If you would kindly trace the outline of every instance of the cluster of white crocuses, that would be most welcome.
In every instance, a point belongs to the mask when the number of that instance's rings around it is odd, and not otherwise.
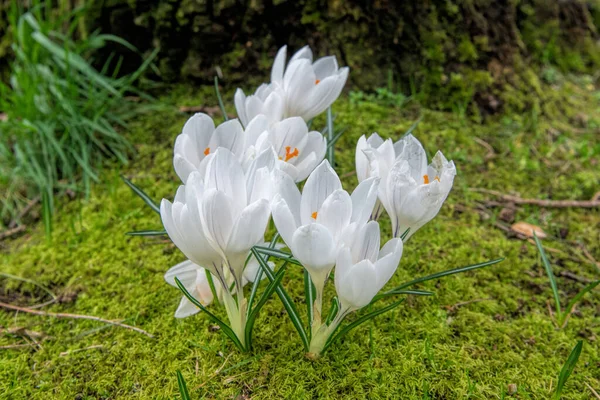
[[[348,68],[338,68],[335,56],[325,57],[313,62],[311,49],[306,47],[297,52],[286,65],[286,47],[277,53],[272,70],[271,83],[260,86],[253,95],[247,96],[239,88],[234,97],[239,119],[228,120],[217,126],[209,116],[199,113],[189,119],[175,142],[174,168],[182,182],[172,203],[164,198],[160,207],[161,218],[169,237],[188,259],[170,269],[164,277],[169,284],[186,288],[175,317],[185,317],[199,312],[198,304],[206,306],[217,297],[225,307],[231,329],[241,349],[247,349],[255,313],[251,308],[260,277],[267,275],[272,282],[264,292],[285,291],[271,272],[276,266],[255,249],[266,249],[265,236],[271,215],[278,233],[291,253],[288,258],[303,266],[309,275],[308,290],[310,322],[304,346],[314,355],[320,354],[345,316],[368,305],[392,276],[399,264],[403,250],[403,233],[405,240],[436,215],[451,189],[455,173],[454,165],[438,152],[429,166],[423,146],[410,134],[395,143],[373,134],[370,138],[361,137],[356,148],[356,165],[359,184],[351,194],[344,190],[337,174],[325,157],[328,142],[320,132],[308,130],[307,122],[330,107],[341,92],[348,75]],[[333,270],[336,293],[336,308],[324,317],[322,292]],[[381,247],[378,219],[383,207],[391,219],[394,237]],[[255,282],[249,300],[244,296],[244,286],[249,282]],[[270,246],[274,254],[284,254],[280,249],[285,245],[274,242]],[[303,191],[296,184],[306,180]]]

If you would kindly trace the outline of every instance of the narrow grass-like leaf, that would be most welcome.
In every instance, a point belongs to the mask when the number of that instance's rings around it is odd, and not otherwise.
[[[403,242],[409,233],[410,231],[410,228],[407,228],[402,234],[400,237]]]
[[[215,76],[214,81],[214,86],[220,109],[223,115],[224,120],[226,121],[228,120],[228,116],[219,90],[218,78],[219,77]]]
[[[292,323],[298,332],[302,341],[306,351],[309,349],[309,341],[296,308],[290,297],[282,286],[283,285],[277,285],[276,291],[288,314]],[[258,261],[260,266],[271,282],[276,278],[266,262],[261,256],[255,245],[251,250]]]
[[[333,320],[337,314],[340,305],[337,296],[332,297],[331,305],[326,320],[326,325],[329,325]]]
[[[504,260],[504,258],[500,258],[498,259],[492,260],[472,265],[457,268],[440,272],[416,279],[402,284],[384,293],[385,294],[396,292],[419,283],[455,274],[477,269],[485,267],[496,264]]]
[[[310,275],[306,269],[303,269],[304,281],[304,287],[305,295],[307,310],[307,318],[309,327],[312,325],[313,317],[314,298],[315,294],[314,287],[311,280]]]
[[[534,231],[534,239],[542,260],[545,269],[549,279],[552,290],[555,303],[555,310],[558,322],[562,319],[561,312],[561,308],[558,290],[555,278],[550,264],[546,254],[540,241]]]
[[[567,321],[569,317],[572,313],[575,306],[585,295],[596,287],[600,284],[600,280],[598,280],[590,283],[579,292],[568,304],[562,315],[562,319],[559,324],[561,328],[565,326]]]
[[[280,284],[286,271],[286,265],[283,265],[275,275],[275,279],[268,285],[263,294],[252,311],[250,313],[247,319],[245,329],[246,344],[249,350],[252,346],[252,332],[254,324],[260,310],[271,296]]]
[[[167,232],[164,230],[144,230],[142,231],[135,231],[127,232],[126,235],[135,236],[158,236],[167,235]]]
[[[191,400],[191,398],[185,381],[180,371],[178,370],[176,371],[179,390],[182,400]]]
[[[177,277],[175,277],[175,281],[178,287],[183,293],[186,298],[193,304],[199,308],[207,314],[222,330],[234,343],[242,352],[246,350],[242,344],[239,339],[230,327],[209,311],[195,298],[190,294]]]
[[[272,256],[288,262],[292,264],[303,265],[299,261],[294,258],[292,254],[282,251],[275,249],[259,246],[255,246],[252,248],[263,255]]]
[[[327,143],[327,148],[332,147],[335,145],[335,144],[346,130],[346,128],[342,128],[341,130],[337,132],[333,138],[329,141]]]
[[[416,128],[421,121],[423,117],[421,116],[420,116],[417,121],[415,121],[409,129],[402,135],[403,137],[407,135],[412,134],[412,133]]]
[[[207,269],[205,269],[205,272],[210,289],[213,296],[213,299],[218,299],[218,295],[216,290],[212,273]]]
[[[383,293],[375,296],[370,304],[374,304],[375,302],[387,297],[399,295],[407,295],[428,296],[432,296],[436,294],[434,292],[422,290],[418,290],[414,289],[415,290],[396,290]]]
[[[333,119],[331,105],[327,110],[327,128],[328,142],[334,143],[333,139],[334,135],[333,124]],[[327,158],[332,168],[334,168],[334,151],[335,147],[333,143],[332,145],[327,147]]]
[[[567,360],[563,366],[560,372],[556,389],[553,396],[553,400],[559,400],[565,384],[568,379],[573,371],[577,363],[580,356],[582,349],[583,343],[580,339],[576,345],[571,352]]]
[[[130,180],[123,176],[121,176],[122,180],[132,189],[134,193],[140,197],[152,210],[159,214],[160,214],[160,207],[141,189],[130,181]]]
[[[349,324],[339,331],[336,335],[329,339],[324,347],[323,351],[327,349],[332,343],[342,338],[346,335],[353,329],[368,321],[377,316],[391,310],[396,307],[403,303],[405,299],[400,300],[380,309],[371,312],[361,317]]]

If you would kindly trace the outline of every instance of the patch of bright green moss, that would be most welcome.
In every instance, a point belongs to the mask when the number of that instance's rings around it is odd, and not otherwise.
[[[564,330],[555,330],[548,314],[547,301],[551,299],[550,287],[534,245],[508,236],[492,224],[499,219],[500,208],[491,208],[489,220],[472,211],[488,197],[469,189],[478,187],[535,198],[589,199],[598,188],[598,97],[567,78],[560,92],[567,112],[552,119],[545,116],[507,115],[480,125],[460,115],[430,111],[411,103],[404,110],[373,104],[352,104],[343,98],[334,105],[338,125],[349,127],[336,146],[337,168],[347,188],[355,187],[354,148],[358,136],[375,132],[398,139],[419,117],[423,118],[414,132],[432,155],[438,148],[457,163],[458,173],[453,190],[440,215],[407,241],[402,262],[389,286],[431,273],[498,257],[507,258],[501,265],[425,284],[420,288],[437,292],[434,298],[408,298],[404,305],[355,330],[314,363],[305,359],[299,339],[276,296],[266,304],[255,326],[255,350],[249,354],[240,354],[203,314],[179,321],[172,316],[182,294],[163,282],[162,273],[185,257],[167,241],[125,236],[127,231],[160,228],[160,219],[123,184],[118,175],[124,173],[156,199],[172,198],[179,183],[171,165],[173,141],[188,116],[164,110],[135,123],[128,134],[139,154],[126,170],[106,169],[88,201],[61,201],[52,239],[48,241],[39,225],[25,236],[3,245],[0,271],[33,279],[65,298],[63,303],[47,307],[48,311],[78,313],[123,320],[153,333],[156,338],[90,321],[50,318],[0,311],[1,328],[22,327],[48,335],[39,347],[0,350],[0,397],[12,399],[173,399],[177,393],[175,371],[181,369],[193,398],[235,398],[239,395],[260,399],[289,398],[507,399],[509,383],[517,385],[516,399],[545,399],[554,390],[559,370],[578,339],[585,340],[582,356],[564,391],[563,399],[589,399],[591,395],[584,383],[599,389],[600,352],[596,343],[600,316],[598,290],[584,299]],[[554,249],[549,255],[557,273],[566,271],[590,279],[598,279],[599,272],[573,243],[582,243],[594,258],[600,259],[597,211],[581,209],[545,209],[529,206],[517,209],[514,220],[539,224],[550,236],[543,244]],[[25,306],[44,300],[31,285],[1,279],[0,295]],[[196,91],[176,87],[164,101],[178,105],[216,104],[207,89]],[[300,269],[290,269],[283,282],[302,314],[305,310]],[[584,285],[560,276],[557,280],[564,303]],[[0,346],[24,342],[20,337],[2,333]],[[586,112],[587,122],[582,128],[571,116]],[[488,143],[495,152],[491,159],[481,141]],[[317,118],[312,127],[324,127],[324,117]],[[380,221],[389,238],[389,220]],[[221,307],[210,306],[220,315],[225,315]]]

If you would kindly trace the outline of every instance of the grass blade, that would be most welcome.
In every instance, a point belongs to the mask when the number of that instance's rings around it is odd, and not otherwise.
[[[398,295],[407,295],[428,296],[432,296],[436,294],[430,291],[420,290],[412,289],[414,290],[394,290],[383,293],[375,296],[371,302],[371,305],[380,300],[387,297]]]
[[[405,283],[399,286],[384,293],[385,294],[396,292],[419,283],[455,274],[477,269],[485,267],[496,264],[504,260],[504,258],[500,258],[498,259],[492,260],[472,265],[457,268],[440,272],[416,279]]]
[[[340,339],[349,333],[353,329],[368,321],[377,316],[391,310],[396,307],[403,303],[405,299],[400,300],[380,309],[371,312],[361,317],[349,324],[336,334],[335,336],[328,340],[323,350],[323,351],[327,349],[333,342]]]
[[[127,232],[126,235],[135,236],[156,236],[167,235],[167,232],[164,230],[144,230],[142,231],[137,231]]]
[[[185,381],[180,371],[178,370],[176,371],[179,390],[182,400],[191,400],[191,398]]]
[[[565,384],[569,377],[573,371],[580,356],[582,349],[583,343],[580,339],[576,345],[571,352],[567,360],[563,366],[560,372],[556,389],[552,399],[559,400]]]
[[[403,242],[409,233],[410,231],[410,228],[407,228],[402,234],[400,237]]]
[[[281,285],[277,285],[276,291],[286,310],[294,326],[298,332],[302,341],[306,351],[309,349],[309,341],[296,308],[293,302]],[[258,261],[260,266],[271,282],[276,278],[266,262],[261,256],[255,245],[251,250]]]
[[[334,143],[333,140],[334,134],[333,127],[333,123],[332,110],[330,105],[327,110],[327,127],[328,143],[330,142]],[[334,168],[334,149],[335,149],[334,145],[330,145],[332,146],[327,146],[327,154],[326,158],[327,158],[332,168]]]
[[[555,302],[556,311],[557,319],[561,321],[561,307],[560,302],[559,295],[556,282],[552,269],[546,254],[540,241],[534,231],[534,239],[542,260],[545,269],[549,279],[553,294]]]
[[[292,254],[282,251],[276,249],[268,248],[260,246],[254,246],[253,250],[254,248],[258,252],[264,255],[271,256],[281,259],[292,264],[299,265],[303,265],[299,261],[294,258]]]
[[[220,93],[218,81],[218,77],[216,76],[215,75],[214,81],[214,85],[217,98],[220,109],[223,115],[224,120],[226,121],[228,120],[228,116]]]
[[[346,130],[346,128],[342,128],[339,132],[337,132],[335,136],[329,141],[327,143],[327,148],[333,147],[335,144]]]
[[[159,214],[160,214],[160,207],[141,189],[130,181],[130,180],[123,176],[121,176],[122,180],[132,189],[134,193],[140,197],[152,210]]]
[[[326,321],[326,325],[329,325],[333,320],[337,314],[340,305],[337,296],[335,296],[332,300],[328,315]]]
[[[216,290],[212,274],[208,269],[205,269],[205,272],[210,289],[213,296],[213,299],[217,299],[219,298]]]
[[[193,304],[199,308],[207,314],[223,331],[234,343],[241,351],[245,351],[244,347],[241,343],[239,339],[230,327],[209,311],[195,298],[190,294],[177,277],[175,277],[175,281],[178,287],[183,293],[186,298]]]
[[[313,316],[314,298],[315,294],[314,287],[311,280],[310,275],[306,269],[304,269],[304,288],[306,301],[308,326],[312,326]]]

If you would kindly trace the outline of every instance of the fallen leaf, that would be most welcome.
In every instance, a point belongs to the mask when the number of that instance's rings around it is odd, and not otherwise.
[[[527,238],[531,238],[535,235],[541,239],[547,237],[547,234],[540,227],[524,222],[518,222],[512,225],[511,224],[511,229],[518,234],[525,236]]]
[[[0,112],[0,121],[7,121],[8,119],[8,115],[5,113]]]

